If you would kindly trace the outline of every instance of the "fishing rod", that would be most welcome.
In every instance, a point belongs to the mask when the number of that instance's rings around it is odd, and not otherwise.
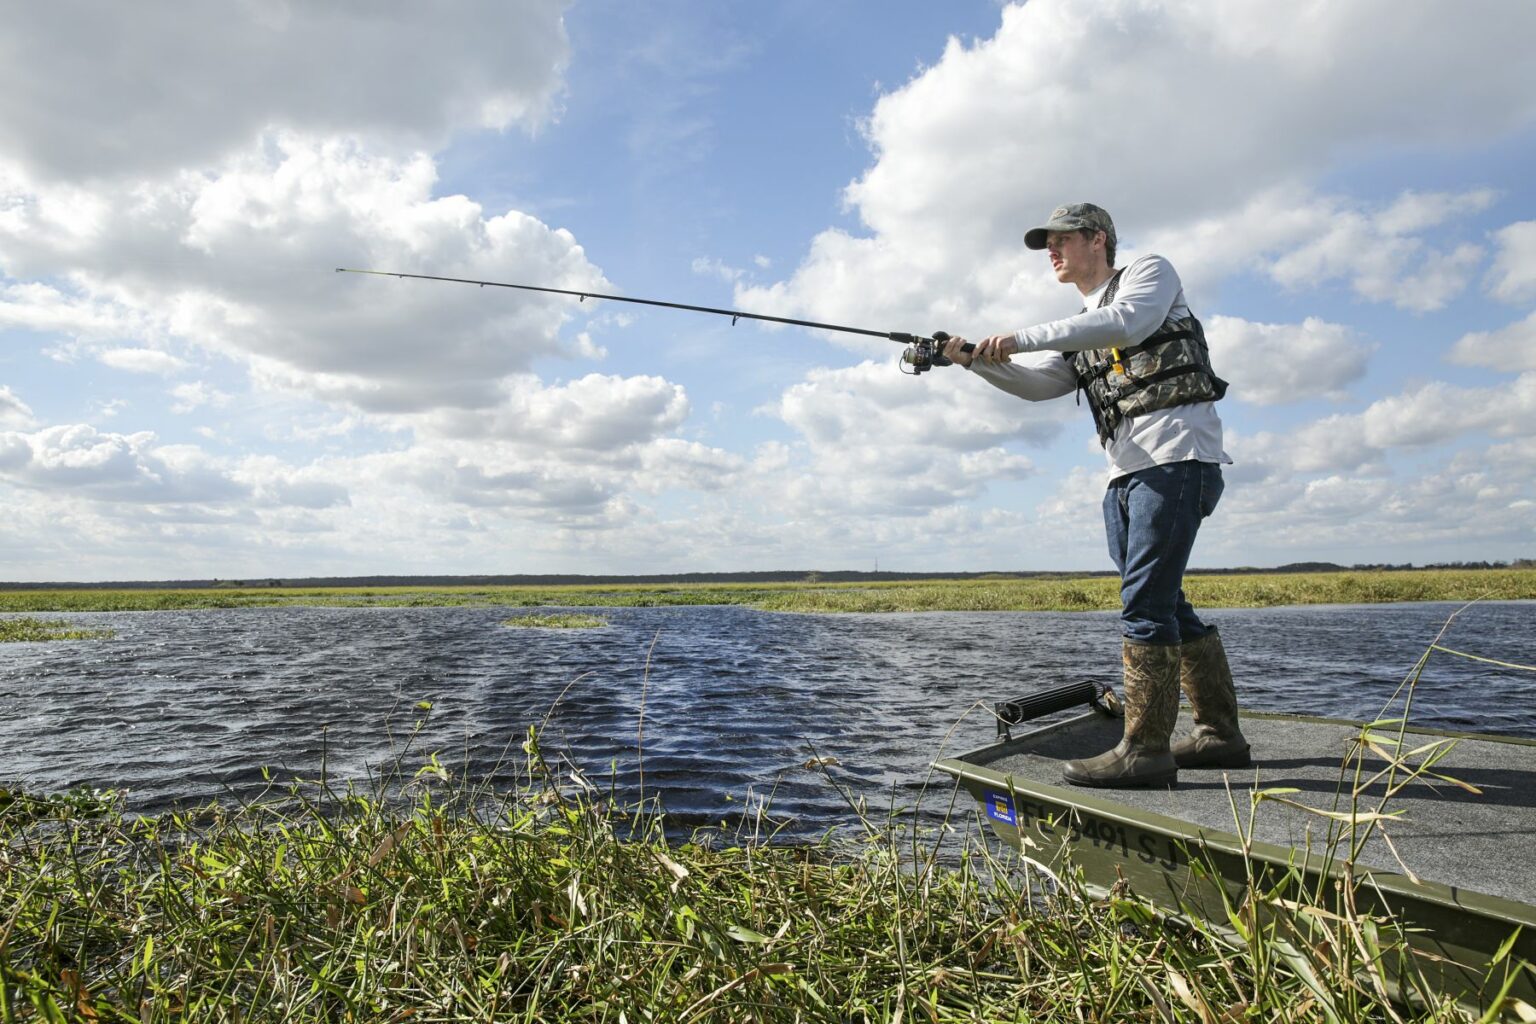
[[[906,345],[898,366],[912,366],[909,375],[918,375],[936,366],[948,366],[953,362],[942,354],[943,345],[951,338],[946,332],[936,331],[929,337],[901,332],[889,332],[712,307],[549,287],[419,274],[364,269],[336,268],[336,272],[477,285],[573,296],[582,301],[589,298],[654,306],[732,317],[732,326],[741,318],[882,338]],[[974,345],[967,343],[961,347],[964,352],[973,351]]]

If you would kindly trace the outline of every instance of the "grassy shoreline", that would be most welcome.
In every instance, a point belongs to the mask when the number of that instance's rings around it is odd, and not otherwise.
[[[1115,610],[1118,606],[1118,580],[1103,576],[1046,577],[839,583],[814,582],[754,584],[599,585],[321,588],[0,590],[0,613],[177,610],[285,606],[376,607],[491,606],[512,607],[641,607],[731,604],[785,612],[1066,611]],[[1186,592],[1196,607],[1266,607],[1288,605],[1493,600],[1536,600],[1536,569],[1493,569],[1485,570],[1406,570],[1355,572],[1195,575],[1186,578]]]
[[[377,1022],[434,1021],[882,1022],[1130,1021],[1467,1022],[1478,1015],[1442,996],[1413,1010],[1386,1002],[1394,939],[1391,922],[1325,916],[1314,944],[1280,955],[1266,925],[1236,947],[1196,922],[1192,930],[1159,920],[1131,891],[1096,899],[1076,887],[1049,899],[1030,891],[1012,859],[1001,859],[976,839],[974,814],[957,821],[959,853],[941,864],[935,846],[895,825],[864,820],[861,842],[842,846],[668,844],[653,810],[617,810],[561,786],[535,752],[519,785],[498,795],[459,787],[434,759],[404,782],[406,800],[386,800],[309,784],[263,802],[148,818],[125,818],[110,798],[0,794],[0,1020]],[[1279,910],[1279,896],[1253,887],[1247,901]],[[1364,924],[1369,930],[1372,958],[1352,941]]]

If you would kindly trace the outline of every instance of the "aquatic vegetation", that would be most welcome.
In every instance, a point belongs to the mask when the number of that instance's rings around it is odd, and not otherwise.
[[[115,634],[110,630],[79,628],[64,620],[44,620],[27,616],[16,618],[0,618],[0,642],[42,642],[62,640],[78,640],[109,639]]]
[[[362,587],[24,590],[0,591],[0,612],[179,610],[297,605],[347,607],[489,606],[494,607],[648,607],[728,604],[791,612],[1063,611],[1116,610],[1119,606],[1118,579],[1111,575],[1078,575],[830,582],[809,579],[782,583],[607,584],[520,586]],[[1283,605],[1490,600],[1536,600],[1536,568],[1469,570],[1400,570],[1359,572],[1190,574],[1185,589],[1197,607],[1263,607]]]
[[[608,621],[600,616],[574,613],[560,614],[529,614],[516,616],[503,620],[501,625],[508,627],[558,629],[582,629],[599,628],[608,625]]]
[[[1536,570],[1512,569],[1477,571],[1441,570],[1361,572],[1188,575],[1184,589],[1197,608],[1271,607],[1285,605],[1536,599]],[[908,582],[873,586],[834,585],[780,591],[754,604],[765,609],[810,612],[1022,611],[1109,611],[1120,609],[1119,580],[1111,575]]]

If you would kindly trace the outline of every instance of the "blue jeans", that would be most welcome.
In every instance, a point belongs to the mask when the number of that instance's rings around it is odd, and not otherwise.
[[[1102,503],[1110,555],[1121,575],[1122,631],[1125,638],[1142,643],[1173,644],[1194,641],[1214,628],[1202,622],[1182,593],[1182,580],[1201,521],[1213,512],[1224,488],[1220,465],[1193,460],[1152,467],[1120,477],[1110,483]]]

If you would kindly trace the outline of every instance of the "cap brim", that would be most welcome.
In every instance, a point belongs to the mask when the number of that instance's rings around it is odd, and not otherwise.
[[[1034,250],[1041,250],[1047,248],[1047,236],[1050,229],[1046,227],[1036,227],[1027,231],[1024,236],[1024,241],[1027,248]]]

